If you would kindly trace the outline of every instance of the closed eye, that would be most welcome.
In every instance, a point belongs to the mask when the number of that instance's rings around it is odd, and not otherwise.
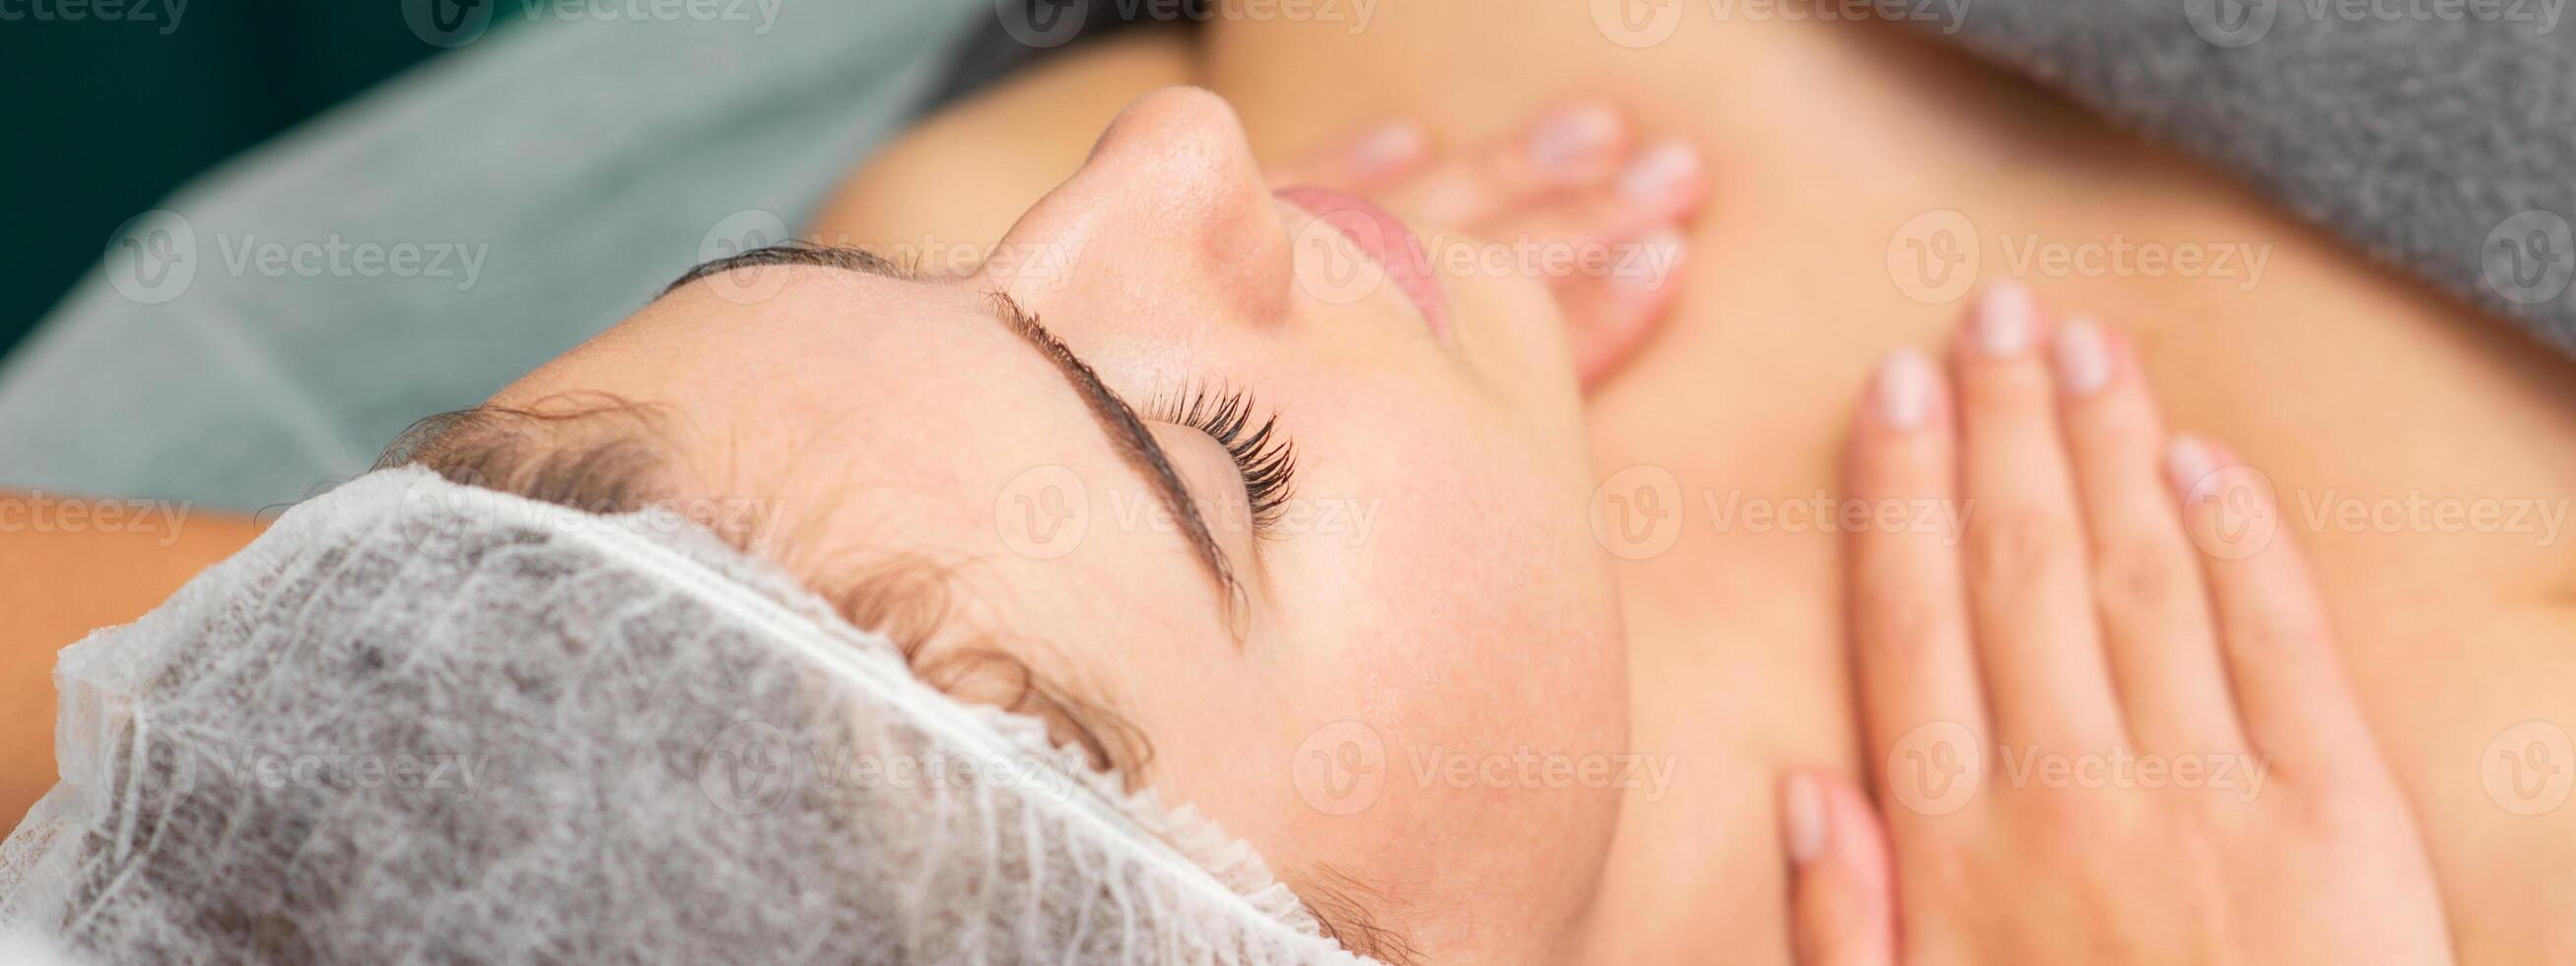
[[[1193,386],[1180,393],[1158,396],[1148,410],[1153,419],[1194,428],[1224,447],[1237,467],[1247,498],[1250,521],[1256,533],[1272,533],[1294,491],[1295,445],[1278,427],[1276,413],[1264,415],[1255,426],[1253,414],[1256,410],[1249,392]]]

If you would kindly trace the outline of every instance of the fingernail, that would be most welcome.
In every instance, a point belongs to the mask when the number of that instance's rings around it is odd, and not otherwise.
[[[1906,348],[1893,352],[1882,362],[1875,381],[1874,394],[1878,413],[1882,421],[1891,428],[1912,429],[1923,422],[1929,407],[1936,377],[1930,361],[1914,349]]]
[[[1578,171],[1588,156],[1614,142],[1620,129],[1620,119],[1616,113],[1601,105],[1583,105],[1564,111],[1543,124],[1533,133],[1528,149],[1532,162],[1542,170],[1562,174]]]
[[[1613,283],[1634,292],[1647,293],[1661,290],[1670,280],[1671,270],[1678,260],[1686,239],[1673,229],[1660,229],[1646,235],[1631,243],[1636,249],[1636,257],[1623,259],[1624,264],[1614,263],[1611,274]]]
[[[1813,778],[1803,773],[1791,773],[1784,786],[1782,805],[1789,856],[1794,863],[1804,865],[1821,854],[1826,831],[1821,796]]]
[[[1363,176],[1373,176],[1396,168],[1419,156],[1427,149],[1428,136],[1419,126],[1409,122],[1397,121],[1383,125],[1362,138],[1351,150],[1350,163],[1354,173]]]
[[[1619,189],[1623,196],[1636,203],[1652,203],[1669,197],[1696,175],[1701,164],[1697,149],[1685,142],[1667,142],[1650,149],[1631,162],[1620,178]]]
[[[2069,319],[2058,331],[2054,347],[2054,359],[2062,387],[2073,398],[2089,397],[2103,388],[2110,379],[2110,363],[2107,342],[2099,326],[2088,317],[2078,316]]]
[[[2035,327],[2035,307],[2029,290],[2015,280],[2006,279],[1989,284],[1972,321],[1972,335],[1978,348],[1989,356],[2009,356],[2020,352],[2028,345]]]
[[[2187,496],[2192,489],[2216,471],[2215,458],[2207,444],[2191,436],[2178,436],[2169,443],[2164,462],[2169,479],[2176,492]]]

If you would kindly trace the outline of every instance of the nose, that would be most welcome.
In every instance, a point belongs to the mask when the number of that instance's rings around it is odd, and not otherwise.
[[[1204,89],[1175,87],[1148,94],[1123,110],[1098,140],[1081,169],[1024,214],[1004,239],[1005,251],[1032,250],[1050,257],[1022,260],[1022,268],[1051,264],[1063,277],[1011,279],[1016,283],[1034,283],[1058,295],[1111,294],[1130,301],[1147,292],[1156,301],[1253,321],[1274,319],[1288,307],[1295,268],[1281,212],[1252,156],[1238,117],[1222,99]]]

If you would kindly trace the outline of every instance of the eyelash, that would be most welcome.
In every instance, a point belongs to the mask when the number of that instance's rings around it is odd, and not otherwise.
[[[1277,429],[1277,413],[1264,416],[1256,429],[1252,425],[1253,403],[1249,392],[1193,386],[1176,396],[1158,396],[1152,409],[1157,420],[1187,426],[1204,433],[1226,449],[1239,470],[1248,501],[1251,522],[1256,532],[1266,532],[1281,519],[1294,486],[1295,444]]]

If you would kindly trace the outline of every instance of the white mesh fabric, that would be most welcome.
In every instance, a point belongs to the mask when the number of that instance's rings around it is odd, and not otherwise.
[[[668,513],[599,517],[450,483],[419,469],[372,473],[291,511],[248,549],[208,571],[136,624],[96,632],[60,659],[59,784],[0,849],[0,930],[92,962],[1351,962],[1247,847],[1189,813],[1129,794],[1028,718],[957,701],[917,681],[890,643],[845,624],[817,597]]]

